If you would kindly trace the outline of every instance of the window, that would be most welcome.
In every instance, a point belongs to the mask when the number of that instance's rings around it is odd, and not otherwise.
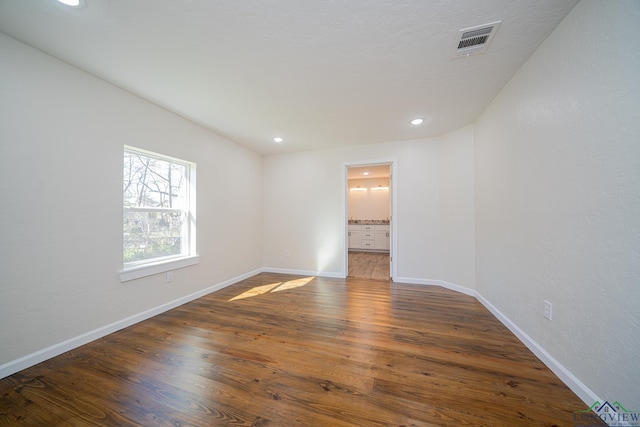
[[[195,164],[185,161],[131,147],[125,146],[123,168],[123,268],[120,280],[125,281],[178,268],[197,263],[195,252]]]

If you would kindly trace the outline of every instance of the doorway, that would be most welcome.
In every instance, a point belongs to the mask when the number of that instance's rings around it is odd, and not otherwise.
[[[395,161],[387,161],[346,164],[345,170],[345,276],[379,280],[392,280],[394,276],[394,224],[393,217],[394,205],[394,185],[393,176]]]

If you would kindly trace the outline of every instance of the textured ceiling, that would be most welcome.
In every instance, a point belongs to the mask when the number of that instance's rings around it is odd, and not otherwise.
[[[577,2],[577,0],[467,0],[461,1],[337,0],[85,0],[84,7],[73,9],[51,0],[0,0],[0,31],[168,109],[263,154],[278,153],[421,138],[439,135],[473,122],[506,83]],[[487,52],[464,58],[450,57],[458,29],[503,20]],[[417,127],[408,124],[413,117],[425,117],[425,123]],[[274,144],[272,136],[283,135],[285,143]]]

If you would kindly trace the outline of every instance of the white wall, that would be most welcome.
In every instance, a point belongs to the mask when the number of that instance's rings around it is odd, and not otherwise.
[[[473,127],[470,126],[444,136],[440,145],[439,159],[440,157],[438,245],[440,274],[437,278],[450,283],[462,285],[473,289],[475,284],[475,215],[474,182],[474,152]]]
[[[0,232],[0,366],[37,351],[260,268],[262,259],[261,234],[262,157],[207,130],[5,36],[0,35],[0,191],[2,210]],[[122,266],[122,161],[124,144],[148,149],[197,163],[198,252],[201,256],[200,264],[175,271],[175,281],[167,285],[163,274],[120,284],[118,273]]]
[[[372,188],[383,187],[390,187],[389,178],[365,178],[363,179],[348,179],[348,185],[349,191],[347,195],[348,199],[348,218],[355,220],[388,220],[390,216],[390,189],[372,190]],[[358,187],[365,189],[364,191],[360,190],[351,190]]]
[[[640,82],[637,76],[640,65],[640,50],[632,40],[640,40],[640,3],[629,1],[606,2],[582,0],[534,54],[482,115],[475,125],[477,291],[602,399],[619,402],[635,410],[640,404],[640,226]],[[544,320],[542,305],[545,299],[553,303],[553,321]]]
[[[396,159],[397,211],[393,214],[397,224],[397,280],[433,283],[443,281],[473,289],[475,276],[473,230],[473,130],[470,126],[439,138],[269,156],[264,158],[264,241],[263,264],[266,268],[296,270],[333,275],[345,275],[343,258],[345,249],[344,234],[344,167],[346,163]],[[441,197],[444,190],[452,193]]]

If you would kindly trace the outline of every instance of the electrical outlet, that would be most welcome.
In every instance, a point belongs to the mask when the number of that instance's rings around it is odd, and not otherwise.
[[[544,304],[543,309],[544,310],[543,314],[544,318],[549,319],[547,320],[552,320],[552,303],[548,301],[544,300],[543,303]]]
[[[168,271],[166,274],[166,282],[168,283],[173,282],[174,278],[173,271]]]

